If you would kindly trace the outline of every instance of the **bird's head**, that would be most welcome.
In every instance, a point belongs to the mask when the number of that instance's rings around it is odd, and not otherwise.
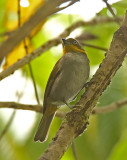
[[[81,52],[86,54],[85,50],[84,50],[76,40],[72,38],[68,38],[70,39],[62,39],[63,43],[63,54],[66,54],[68,52]]]

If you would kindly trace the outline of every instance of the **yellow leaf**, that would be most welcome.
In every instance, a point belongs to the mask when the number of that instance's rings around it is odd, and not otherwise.
[[[7,17],[5,21],[5,25],[7,29],[7,31],[11,31],[17,28],[18,26],[18,15],[19,17],[18,8],[18,0],[8,0],[6,6],[6,17]],[[24,7],[20,6],[20,19],[21,25],[30,18],[30,17],[40,6],[41,4],[42,6],[45,0],[24,0],[20,0],[20,5],[22,5],[27,1],[28,3],[27,2],[28,7]],[[20,59],[26,55],[26,51],[24,47],[24,42],[22,42],[5,58],[5,62],[3,66],[3,69],[5,69]],[[30,37],[30,38],[34,36],[42,27],[45,21],[43,21],[31,32]],[[29,53],[33,51],[34,49],[34,48],[30,42],[29,38],[24,39],[27,41],[27,46],[29,50]]]
[[[18,0],[8,0],[6,6],[6,17],[7,17],[5,21],[7,29],[9,30],[7,31],[12,30],[18,27]],[[29,2],[29,6],[27,7],[22,7],[20,4],[20,19],[22,25],[26,20],[28,20],[32,14],[34,14],[34,13],[40,6],[41,4],[42,6],[45,0],[20,0],[20,2],[22,1],[26,2],[24,1],[28,1]]]
[[[3,69],[5,69],[17,61],[22,58],[26,55],[25,47],[24,46],[24,42],[21,42],[11,53],[7,55],[5,62],[3,66]],[[28,51],[29,53],[33,51],[33,47],[30,43],[29,39],[27,38],[26,37],[25,41],[28,47]]]

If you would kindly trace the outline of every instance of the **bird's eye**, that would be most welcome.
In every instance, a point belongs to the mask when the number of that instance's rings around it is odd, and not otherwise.
[[[78,42],[76,41],[73,42],[74,44],[78,44]]]

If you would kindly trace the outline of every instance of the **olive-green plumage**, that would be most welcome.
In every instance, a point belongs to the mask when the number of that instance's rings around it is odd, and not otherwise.
[[[37,141],[41,141],[41,142],[45,141],[48,135],[49,130],[51,123],[56,111],[59,106],[67,104],[74,99],[77,95],[84,87],[88,79],[90,70],[89,64],[89,60],[84,49],[83,49],[75,39],[70,38],[66,40],[64,38],[63,40],[63,50],[64,54],[56,64],[53,69],[49,78],[46,88],[44,97],[43,112],[43,116],[41,120],[37,131],[34,140]]]

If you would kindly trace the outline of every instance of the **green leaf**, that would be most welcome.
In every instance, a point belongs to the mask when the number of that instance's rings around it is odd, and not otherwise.
[[[119,141],[117,142],[110,155],[108,159],[109,160],[126,160],[127,158],[127,129],[125,130],[124,130],[123,134]]]
[[[85,28],[85,32],[89,32],[96,36],[97,37],[98,37],[97,39],[93,40],[91,40],[87,41],[87,43],[97,46],[101,47],[106,48],[108,49],[110,45],[114,32],[118,29],[118,25],[115,23],[110,23],[105,24],[100,24],[92,26],[87,27]],[[96,49],[88,47],[85,47],[86,50],[88,54],[88,56],[90,60],[91,65],[97,65],[101,63],[104,58],[105,52],[106,51],[103,51]]]
[[[127,1],[126,0],[122,0],[120,1],[119,1],[111,5],[112,9],[113,9],[115,14],[117,15],[115,16],[123,16],[125,14],[127,7]],[[111,15],[110,16],[112,17],[111,13],[110,13],[107,8],[108,7],[104,8],[96,15],[107,16]]]
[[[5,12],[6,2],[8,0],[0,0],[0,34],[3,33],[4,33],[5,29],[4,24],[5,14],[6,10]],[[1,42],[3,38],[1,35],[0,38],[0,42]]]

